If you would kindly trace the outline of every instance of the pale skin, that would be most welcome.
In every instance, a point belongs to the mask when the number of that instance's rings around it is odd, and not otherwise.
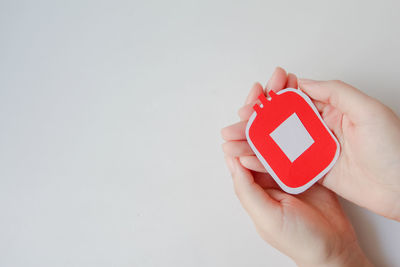
[[[258,82],[253,86],[243,107],[239,109],[240,122],[222,129],[222,136],[227,141],[223,145],[226,161],[233,178],[235,191],[242,204],[254,222],[257,230],[263,239],[290,257],[300,266],[372,266],[358,245],[353,228],[343,212],[337,199],[336,194],[385,217],[400,221],[400,120],[388,107],[351,86],[340,81],[318,81],[299,79],[293,74],[288,74],[281,68],[276,68],[265,89]],[[304,193],[297,195],[290,195],[280,189],[253,153],[245,138],[245,126],[253,111],[252,107],[257,101],[258,95],[272,90],[276,92],[287,87],[299,88],[311,98],[321,114],[324,120],[340,142],[341,152],[338,160],[326,176]]]

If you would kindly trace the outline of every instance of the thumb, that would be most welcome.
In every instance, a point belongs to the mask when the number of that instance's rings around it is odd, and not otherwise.
[[[261,220],[265,221],[266,217],[271,224],[278,222],[281,215],[281,211],[279,202],[270,197],[264,189],[254,181],[254,178],[251,172],[247,169],[243,167],[237,158],[227,157],[226,160],[232,175],[235,191],[242,205],[252,218],[254,222],[258,222]]]
[[[299,79],[299,88],[313,99],[324,103],[329,104],[339,110],[339,111],[348,115],[351,121],[356,122],[362,121],[369,116],[368,110],[371,111],[370,107],[374,106],[375,100],[364,93],[348,84],[338,80],[326,81],[318,81],[306,79]]]

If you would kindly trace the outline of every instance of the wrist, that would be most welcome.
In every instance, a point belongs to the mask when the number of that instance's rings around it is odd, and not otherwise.
[[[354,248],[345,250],[341,253],[339,255],[331,256],[324,262],[312,263],[302,263],[295,261],[298,267],[303,267],[322,267],[320,266],[329,267],[352,267],[356,266],[361,267],[372,267],[373,265],[365,255],[359,246],[356,243]]]

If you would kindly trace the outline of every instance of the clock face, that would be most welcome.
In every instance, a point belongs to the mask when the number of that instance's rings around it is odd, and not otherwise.
[[[284,191],[295,194],[300,193],[304,191],[321,178],[332,168],[339,155],[340,148],[338,141],[326,125],[310,99],[304,93],[297,89],[287,88],[276,93],[270,92],[271,97],[268,101],[263,94],[258,97],[262,105],[255,104],[254,109],[255,111],[250,118],[246,128],[246,136],[249,144],[258,158],[267,170]]]

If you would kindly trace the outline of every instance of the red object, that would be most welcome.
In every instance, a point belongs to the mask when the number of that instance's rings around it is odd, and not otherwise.
[[[335,137],[326,125],[310,99],[304,93],[297,89],[287,88],[276,93],[270,92],[270,99],[267,99],[263,93],[259,97],[261,105],[257,104],[253,107],[255,111],[250,118],[246,128],[246,136],[249,143],[258,158],[263,164],[266,169],[285,192],[296,194],[304,191],[321,178],[331,169],[338,157],[340,148],[338,142]]]

